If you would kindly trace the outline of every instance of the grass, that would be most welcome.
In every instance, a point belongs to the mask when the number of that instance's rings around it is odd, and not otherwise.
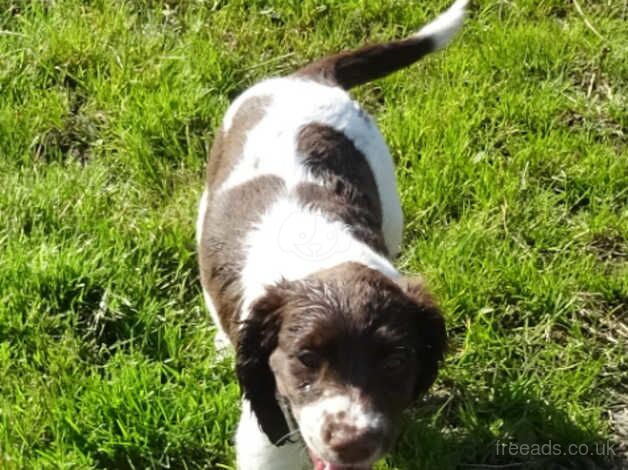
[[[238,413],[238,389],[229,361],[214,361],[211,325],[200,295],[193,234],[196,202],[202,188],[206,151],[230,99],[262,77],[284,73],[324,53],[407,34],[445,7],[445,2],[334,0],[150,0],[0,0],[0,323],[0,469],[71,468],[233,468],[232,436]],[[354,94],[377,119],[396,161],[407,226],[401,268],[425,273],[445,310],[451,341],[449,356],[432,393],[410,417],[395,452],[378,465],[380,469],[538,468],[546,469],[617,468],[627,465],[628,249],[628,22],[626,1],[579,1],[589,25],[568,0],[516,0],[475,2],[464,34],[449,49],[397,74],[358,89]],[[615,455],[525,455],[525,451],[499,453],[499,443],[585,445],[590,448],[609,439]]]

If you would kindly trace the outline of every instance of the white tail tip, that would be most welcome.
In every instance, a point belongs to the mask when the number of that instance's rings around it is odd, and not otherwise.
[[[430,38],[434,43],[434,50],[439,50],[446,46],[453,38],[460,29],[464,21],[468,0],[458,0],[435,19],[423,27],[415,36],[421,38]]]

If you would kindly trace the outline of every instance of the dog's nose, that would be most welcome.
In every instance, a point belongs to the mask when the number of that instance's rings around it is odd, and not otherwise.
[[[342,463],[357,463],[370,459],[380,446],[383,434],[380,430],[373,428],[366,428],[360,429],[350,424],[342,423],[330,423],[324,434],[324,438],[330,449],[334,451]]]

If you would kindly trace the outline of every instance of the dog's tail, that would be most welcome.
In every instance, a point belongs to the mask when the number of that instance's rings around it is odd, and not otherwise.
[[[320,59],[296,71],[293,75],[341,87],[347,90],[351,88],[385,76],[393,72],[410,65],[425,55],[443,48],[450,42],[462,25],[465,15],[465,10],[468,0],[457,0],[451,7],[410,37],[401,40],[367,46],[353,51],[348,51]]]

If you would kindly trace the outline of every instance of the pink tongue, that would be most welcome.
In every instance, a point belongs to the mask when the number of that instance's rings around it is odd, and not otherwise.
[[[371,468],[370,466],[356,467],[352,467],[342,466],[330,463],[323,460],[321,458],[315,457],[313,460],[314,466],[314,470],[370,470]]]
[[[318,458],[314,460],[314,470],[327,470],[326,467],[326,463],[320,459],[319,460]]]

